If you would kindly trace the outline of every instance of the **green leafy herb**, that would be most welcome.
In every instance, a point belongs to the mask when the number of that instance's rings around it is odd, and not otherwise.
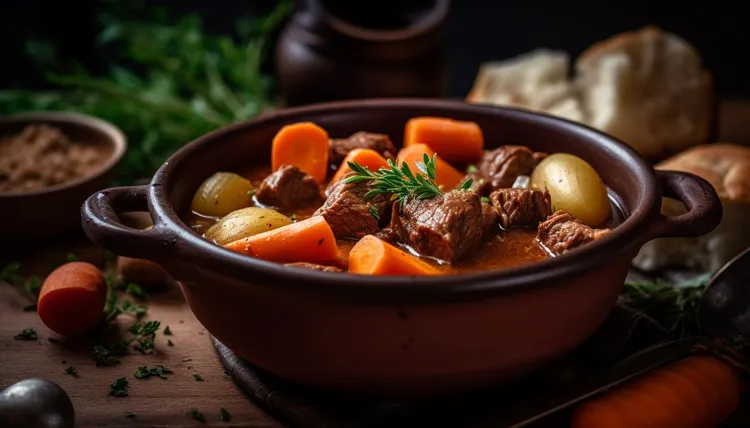
[[[231,415],[228,411],[228,410],[222,407],[220,407],[220,420],[225,421],[227,422],[231,420]]]
[[[168,346],[172,347],[173,345],[174,347],[174,343],[170,340],[167,341]]]
[[[471,179],[467,179],[459,188],[459,190],[472,190],[471,187],[473,180]]]
[[[125,350],[121,346],[113,347],[109,348],[102,345],[97,345],[93,347],[92,351],[97,367],[102,366],[112,366],[116,365],[120,363],[119,357],[125,355]]]
[[[163,334],[169,336],[173,335],[173,333],[171,331],[169,326],[166,326],[163,332]]]
[[[72,253],[68,253],[66,257],[67,262],[70,262],[79,261],[79,259],[76,255]]]
[[[710,274],[705,274],[691,280],[674,284],[663,280],[642,283],[626,282],[620,295],[621,303],[635,310],[645,313],[655,320],[669,333],[677,337],[684,337],[697,332],[696,312],[700,298],[710,278]]]
[[[26,291],[34,296],[38,296],[41,289],[42,283],[41,279],[37,276],[33,275],[27,279],[25,286]]]
[[[70,365],[65,369],[65,373],[71,375],[75,376],[77,375],[76,371],[76,367],[74,365]]]
[[[369,207],[369,211],[375,219],[379,221],[380,219],[380,215],[377,208],[373,205],[370,205]]]
[[[113,252],[106,250],[105,249],[102,253],[103,263],[104,261],[105,265],[112,263],[115,261],[117,256]]]
[[[149,295],[145,292],[144,292],[141,286],[137,284],[132,283],[128,283],[125,288],[125,292],[130,295],[139,300],[149,300]]]
[[[293,214],[288,217],[293,221],[296,221],[296,214]]]
[[[0,280],[4,281],[10,284],[15,285],[18,281],[20,277],[19,273],[20,267],[20,263],[16,262],[12,262],[5,265],[0,271]]]
[[[347,163],[355,174],[345,179],[345,183],[351,183],[365,181],[372,181],[372,188],[363,197],[372,198],[380,194],[393,194],[403,205],[410,199],[427,199],[444,194],[436,182],[435,162],[436,155],[431,159],[425,154],[423,163],[416,164],[421,172],[413,174],[408,165],[404,161],[399,168],[392,160],[388,160],[388,168],[382,168],[376,171],[372,172],[355,161]]]
[[[146,353],[155,348],[155,341],[156,333],[160,326],[160,321],[149,321],[145,323],[141,322],[137,322],[131,325],[127,330],[134,336],[126,341],[128,344],[135,343],[134,349],[142,353]]]
[[[23,340],[30,341],[37,340],[38,338],[37,332],[32,328],[28,328],[21,331],[21,332],[14,336],[15,341],[16,340]]]
[[[125,417],[128,418],[136,418],[137,414],[138,413],[130,412],[126,412]]]
[[[190,415],[192,419],[202,423],[206,423],[205,417],[203,413],[196,409],[192,409],[190,412]]]
[[[467,168],[467,174],[472,174],[476,172],[478,168],[474,165],[469,165]]]
[[[488,204],[490,203],[490,199],[487,197],[481,197],[481,202],[488,203]]]
[[[193,374],[193,378],[194,377],[196,381],[203,381],[203,379],[200,374]]]
[[[172,370],[164,366],[157,365],[149,369],[147,366],[139,366],[134,375],[137,379],[145,379],[154,376],[159,377],[163,379],[167,379],[167,374],[173,374]]]
[[[120,377],[115,380],[110,386],[110,391],[108,395],[117,397],[121,397],[128,396],[127,387],[128,389],[128,380],[124,377]]]
[[[36,110],[71,110],[91,114],[114,123],[124,131],[131,145],[117,172],[118,181],[128,183],[140,178],[147,178],[177,149],[197,137],[224,125],[256,116],[272,105],[272,78],[260,69],[267,51],[270,34],[283,20],[291,8],[290,1],[277,2],[278,7],[262,20],[241,19],[237,23],[237,37],[212,35],[206,32],[198,16],[171,17],[164,13],[156,15],[146,8],[136,9],[133,4],[147,2],[109,2],[105,4],[96,20],[103,26],[98,36],[99,48],[113,58],[109,73],[102,77],[95,76],[79,66],[74,68],[72,58],[61,57],[54,41],[27,42],[28,52],[40,70],[44,70],[48,81],[62,88],[44,92],[14,90],[0,91],[0,116],[16,112]]]
[[[253,190],[248,191],[248,196],[251,198],[253,198],[257,192],[257,189],[253,189]]]

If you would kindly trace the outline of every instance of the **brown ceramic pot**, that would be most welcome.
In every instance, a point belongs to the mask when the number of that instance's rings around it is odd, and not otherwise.
[[[442,97],[447,87],[447,64],[444,57],[442,32],[449,8],[449,0],[422,0],[407,2],[392,0],[381,2],[354,2],[346,0],[300,0],[294,13],[278,38],[275,53],[275,62],[279,85],[286,102],[290,106],[335,100],[376,97]]]
[[[655,237],[701,235],[713,229],[721,217],[721,204],[710,184],[691,174],[653,171],[632,149],[604,134],[571,122],[515,109],[471,105],[460,102],[404,99],[342,102],[286,110],[224,128],[196,140],[172,156],[147,186],[109,189],[91,196],[82,209],[84,228],[94,242],[121,255],[156,260],[181,282],[184,295],[196,316],[212,334],[245,359],[283,377],[311,385],[347,391],[398,393],[427,393],[452,392],[493,385],[531,371],[565,354],[586,339],[602,322],[614,306],[631,261],[642,244]],[[188,206],[198,185],[213,172],[269,163],[272,136],[285,124],[310,120],[326,128],[333,137],[343,137],[362,130],[389,134],[398,145],[408,118],[426,115],[476,121],[484,131],[487,149],[506,144],[524,144],[539,152],[570,152],[590,162],[602,176],[623,211],[626,220],[609,235],[572,252],[548,260],[509,269],[435,277],[373,277],[295,269],[230,252],[199,237],[177,215]],[[118,219],[119,212],[148,209],[156,225],[147,232],[124,227]],[[689,209],[685,215],[666,218],[659,213],[662,194],[682,200]]]
[[[93,193],[110,185],[115,172],[115,168],[127,150],[126,138],[117,127],[100,119],[82,114],[63,112],[32,112],[0,118],[0,137],[18,133],[29,124],[47,124],[58,128],[71,139],[101,145],[105,150],[106,158],[100,167],[87,176],[63,184],[28,192],[0,194],[0,242],[24,245],[32,243],[53,240],[67,233],[81,231],[80,208],[83,202]]]

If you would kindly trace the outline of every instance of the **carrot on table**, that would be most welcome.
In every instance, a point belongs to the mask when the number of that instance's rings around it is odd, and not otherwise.
[[[741,391],[741,379],[739,374],[731,367],[719,359],[708,355],[693,355],[646,374],[611,391],[584,403],[574,410],[571,424],[572,428],[606,427],[611,428],[629,427],[652,428],[670,427],[693,428],[716,426],[732,413],[739,403]]]
[[[349,273],[372,275],[435,275],[440,274],[439,270],[425,262],[372,235],[366,235],[351,250],[349,256]]]
[[[440,155],[444,160],[451,162],[464,163],[475,162],[480,159],[483,153],[484,141],[482,130],[475,122],[454,120],[449,118],[431,117],[416,117],[409,120],[405,126],[404,147],[416,144],[425,144]]]
[[[56,333],[67,336],[85,333],[91,330],[102,317],[107,294],[107,288],[103,274],[93,265],[83,262],[70,262],[55,269],[45,280],[41,288],[37,304],[37,311],[40,318],[45,325]]]
[[[387,168],[388,166],[386,159],[377,152],[371,149],[366,149],[358,148],[349,152],[342,162],[331,181],[331,184],[341,179],[348,173],[352,171],[347,162],[355,162],[373,172],[381,168]]]
[[[451,190],[461,183],[464,175],[440,157],[442,156],[438,152],[435,164],[436,168],[436,183],[445,190]],[[397,160],[399,165],[404,162],[408,164],[411,171],[416,173],[419,169],[417,167],[417,162],[423,162],[425,153],[431,158],[436,154],[431,148],[424,144],[413,144],[400,150],[397,156]]]
[[[304,172],[310,175],[319,183],[325,182],[328,170],[329,144],[329,136],[323,128],[311,122],[300,122],[282,127],[274,138],[272,145],[272,168],[274,172],[284,165],[294,165]]]
[[[336,259],[338,255],[338,247],[332,230],[328,224],[322,216],[314,216],[307,219],[294,223],[263,233],[247,237],[229,243],[223,246],[231,250],[265,260],[284,263],[289,262],[318,262]]]

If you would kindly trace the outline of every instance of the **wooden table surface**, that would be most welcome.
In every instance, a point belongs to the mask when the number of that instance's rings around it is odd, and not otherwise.
[[[157,294],[152,293],[148,306],[148,319],[161,321],[162,325],[156,340],[156,353],[152,355],[131,354],[121,358],[121,364],[113,367],[96,367],[90,352],[90,346],[82,341],[67,341],[52,332],[43,325],[35,312],[25,312],[21,309],[30,302],[13,287],[0,281],[0,389],[25,378],[40,377],[50,379],[62,386],[71,397],[76,410],[77,427],[188,427],[203,426],[277,428],[280,424],[257,407],[226,377],[206,331],[193,315],[176,287]],[[101,261],[100,251],[83,240],[47,248],[43,254],[19,255],[4,254],[0,259],[6,263],[9,259],[21,261],[24,273],[46,274],[49,266],[65,261],[67,252],[73,252],[78,258],[88,261]],[[152,378],[140,380],[133,376],[139,366],[165,365],[174,371],[167,380]],[[111,381],[122,376],[128,377],[128,397],[108,397]],[[34,328],[40,338],[36,341],[16,341],[13,337],[25,328]],[[205,414],[206,425],[191,419],[190,412],[194,408]],[[225,407],[232,416],[230,423],[219,420],[219,407]],[[64,373],[69,364],[76,366],[77,377]],[[133,319],[122,315],[117,321],[126,327]],[[168,336],[161,334],[167,324],[174,335]],[[127,412],[138,413],[134,419],[125,417]],[[200,374],[204,381],[196,381],[192,374]],[[49,343],[48,338],[61,339],[58,343]],[[175,344],[171,347],[166,344],[168,339]]]

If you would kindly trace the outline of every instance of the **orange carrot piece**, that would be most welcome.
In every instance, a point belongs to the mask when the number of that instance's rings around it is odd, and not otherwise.
[[[91,331],[102,317],[107,294],[107,288],[103,274],[93,265],[83,262],[70,262],[55,269],[45,280],[41,288],[37,306],[38,315],[44,324],[53,331],[61,335],[68,336],[81,334]]]
[[[332,230],[328,224],[322,216],[314,216],[302,221],[294,223],[263,233],[247,237],[228,243],[224,247],[237,252],[265,260],[283,263],[292,262],[318,262],[336,259],[338,255],[338,247]]]
[[[341,179],[348,173],[352,171],[347,162],[356,162],[372,172],[376,171],[381,168],[387,168],[388,166],[386,159],[381,156],[378,152],[370,149],[363,149],[355,149],[348,153],[342,162],[336,173],[331,181],[333,183]]]
[[[436,183],[445,190],[451,190],[460,185],[464,175],[440,157],[439,153],[435,161],[436,170]],[[413,144],[400,150],[397,156],[397,160],[400,165],[403,161],[408,164],[411,171],[415,173],[419,171],[416,165],[417,162],[423,162],[425,153],[431,158],[436,154],[431,148],[424,144]]]
[[[425,262],[372,235],[366,235],[352,249],[349,255],[349,272],[358,274],[373,275],[436,275],[441,274],[439,270]]]
[[[425,144],[435,151],[446,161],[460,163],[469,163],[478,161],[483,154],[484,140],[482,130],[475,122],[463,121],[437,117],[416,117],[409,120],[405,127],[404,148],[415,144]]]
[[[720,360],[708,355],[696,355],[688,357],[646,374],[608,393],[584,403],[574,410],[571,426],[573,428],[637,426],[643,428],[671,427],[690,428],[698,428],[718,425],[738,406],[741,392],[741,379],[734,369]]]
[[[310,175],[319,183],[324,183],[328,172],[329,142],[329,136],[325,130],[312,122],[300,122],[282,127],[274,138],[272,145],[272,168],[274,172],[284,165],[294,165],[304,172]]]

